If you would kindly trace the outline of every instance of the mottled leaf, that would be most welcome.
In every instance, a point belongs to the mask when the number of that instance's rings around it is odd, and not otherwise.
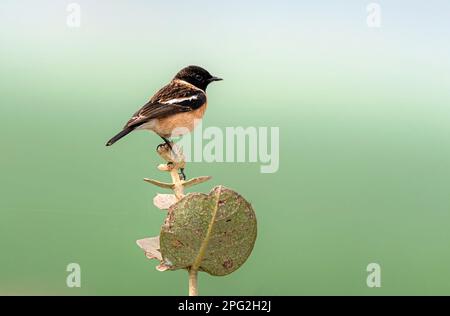
[[[236,270],[246,261],[254,246],[257,231],[255,214],[250,204],[239,194],[222,186],[217,186],[209,194],[193,193],[188,195],[170,208],[167,217],[160,234],[161,250],[163,261],[170,264],[170,269],[174,270],[194,267],[195,268],[213,275],[226,275]]]

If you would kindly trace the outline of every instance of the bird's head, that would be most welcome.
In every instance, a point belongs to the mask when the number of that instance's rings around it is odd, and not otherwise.
[[[187,82],[205,91],[207,87],[211,82],[218,81],[222,80],[222,79],[211,75],[208,71],[198,66],[188,66],[177,73],[174,79],[182,80]]]

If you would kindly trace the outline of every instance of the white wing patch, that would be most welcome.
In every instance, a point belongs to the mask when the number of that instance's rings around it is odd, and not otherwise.
[[[198,95],[194,95],[190,97],[181,98],[177,98],[169,100],[160,103],[167,104],[174,104],[186,101],[194,100],[198,99]]]

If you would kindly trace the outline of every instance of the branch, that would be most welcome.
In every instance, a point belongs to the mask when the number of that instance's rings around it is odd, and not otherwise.
[[[168,183],[162,182],[152,179],[145,178],[144,181],[145,181],[159,187],[173,190],[177,201],[181,200],[184,196],[184,189],[207,181],[212,178],[208,176],[197,177],[186,181],[180,179],[179,170],[185,168],[185,159],[181,148],[175,144],[171,144],[172,149],[171,150],[167,144],[159,145],[156,152],[168,163],[157,166],[160,171],[170,172],[172,183]],[[198,264],[195,264],[188,269],[189,275],[189,296],[198,296]]]

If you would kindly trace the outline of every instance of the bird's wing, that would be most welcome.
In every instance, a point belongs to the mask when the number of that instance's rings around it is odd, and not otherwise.
[[[136,112],[124,127],[136,127],[152,119],[166,117],[175,114],[194,110],[202,106],[206,101],[206,96],[204,92],[188,85],[173,82],[160,90],[152,97],[150,101],[143,106],[140,110]]]

